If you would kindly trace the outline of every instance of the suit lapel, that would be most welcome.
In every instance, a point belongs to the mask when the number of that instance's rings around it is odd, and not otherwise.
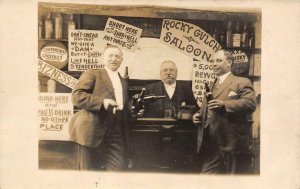
[[[106,70],[104,69],[102,69],[101,72],[102,79],[103,83],[111,94],[115,97],[115,96],[112,83]]]
[[[122,92],[124,100],[123,98],[124,103],[125,102],[125,98],[127,98],[127,87],[128,89],[127,82],[126,83],[125,79],[122,78],[118,72],[118,75],[120,79],[122,87]]]
[[[227,78],[226,78],[221,85],[220,83],[217,89],[215,85],[214,87],[213,94],[214,98],[216,98],[221,95],[221,93],[225,90],[228,85],[232,83],[233,75],[231,74],[229,74]]]

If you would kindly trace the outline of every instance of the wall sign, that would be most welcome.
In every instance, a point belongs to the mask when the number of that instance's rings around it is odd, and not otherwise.
[[[232,55],[233,55],[234,61],[231,67],[233,73],[236,75],[248,74],[249,70],[249,60],[247,55],[244,51],[239,50],[235,50],[231,51]]]
[[[40,93],[38,97],[39,109],[38,107],[39,129],[39,140],[69,140],[68,127],[69,122],[73,114],[73,106],[71,100],[71,94],[65,93]]]
[[[43,74],[53,79],[70,88],[73,89],[76,84],[78,80],[75,78],[58,69],[53,66],[49,64],[48,64],[40,59],[39,58],[38,65],[38,71]]]
[[[45,61],[49,64],[57,68],[57,69],[61,69],[66,66],[66,65],[68,61],[68,53],[67,49],[63,43],[56,41],[54,42],[47,43],[41,48],[40,53],[40,58]]]
[[[204,60],[209,62],[213,53],[217,50],[221,48],[221,46],[218,42],[202,29],[195,25],[185,22],[176,20],[168,19],[164,19],[162,25],[162,29],[160,38],[161,42],[170,47],[174,48],[191,57],[197,60]]]
[[[126,23],[110,18],[108,18],[104,31],[105,31],[105,36],[104,34],[103,40],[112,45],[115,45],[119,47],[127,50],[134,51],[137,47],[138,42],[140,38],[142,31],[142,29],[136,27]]]
[[[104,67],[104,65],[101,60],[101,55],[104,48],[105,48],[106,44],[107,43],[102,40],[103,33],[102,31],[88,30],[70,30],[69,33],[69,60],[68,69],[71,71],[82,71],[90,69],[100,69]]]
[[[216,75],[217,74],[213,73],[213,67],[212,63],[204,61],[200,61],[194,60],[193,69],[192,85],[192,89],[194,94],[194,96],[200,108],[203,101],[205,89],[205,85],[203,85],[207,82],[208,82],[210,86],[214,81],[216,77]]]

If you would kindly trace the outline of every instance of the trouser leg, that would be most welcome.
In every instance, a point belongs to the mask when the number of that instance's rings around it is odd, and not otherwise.
[[[109,135],[106,145],[106,168],[107,170],[116,171],[124,169],[125,165],[124,154],[124,144],[123,137],[121,133],[115,133],[110,136]]]
[[[101,147],[100,146],[96,148],[92,148],[78,144],[78,169],[81,170],[96,170],[100,168],[101,162],[101,157],[98,156],[98,154],[100,150]]]

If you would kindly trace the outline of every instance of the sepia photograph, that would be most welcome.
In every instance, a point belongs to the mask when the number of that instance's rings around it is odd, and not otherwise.
[[[99,189],[128,188],[132,189],[189,188],[220,188],[224,189],[283,188],[300,189],[300,160],[299,97],[300,43],[300,2],[291,0],[283,2],[275,1],[225,0],[167,0],[163,1],[105,0],[45,0],[15,1],[1,0],[0,5],[1,20],[0,28],[0,189],[30,188],[53,189]]]
[[[246,11],[232,10],[220,11],[184,9],[180,8],[139,6],[113,6],[78,4],[45,3],[39,2],[38,7],[38,42],[39,124],[39,169],[65,169],[91,171],[120,171],[177,173],[230,174],[259,174],[260,168],[260,122],[261,40],[261,25],[262,15],[260,9]]]

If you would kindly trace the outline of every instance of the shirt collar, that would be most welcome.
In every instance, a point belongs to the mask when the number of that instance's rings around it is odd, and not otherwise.
[[[219,80],[220,80],[219,83],[222,83],[231,73],[232,72],[228,72],[220,76],[218,76]]]
[[[167,88],[176,88],[176,81],[170,85],[166,83],[163,83],[166,89]]]
[[[113,71],[109,69],[106,67],[103,68],[108,72],[109,75],[118,75],[118,71]]]

